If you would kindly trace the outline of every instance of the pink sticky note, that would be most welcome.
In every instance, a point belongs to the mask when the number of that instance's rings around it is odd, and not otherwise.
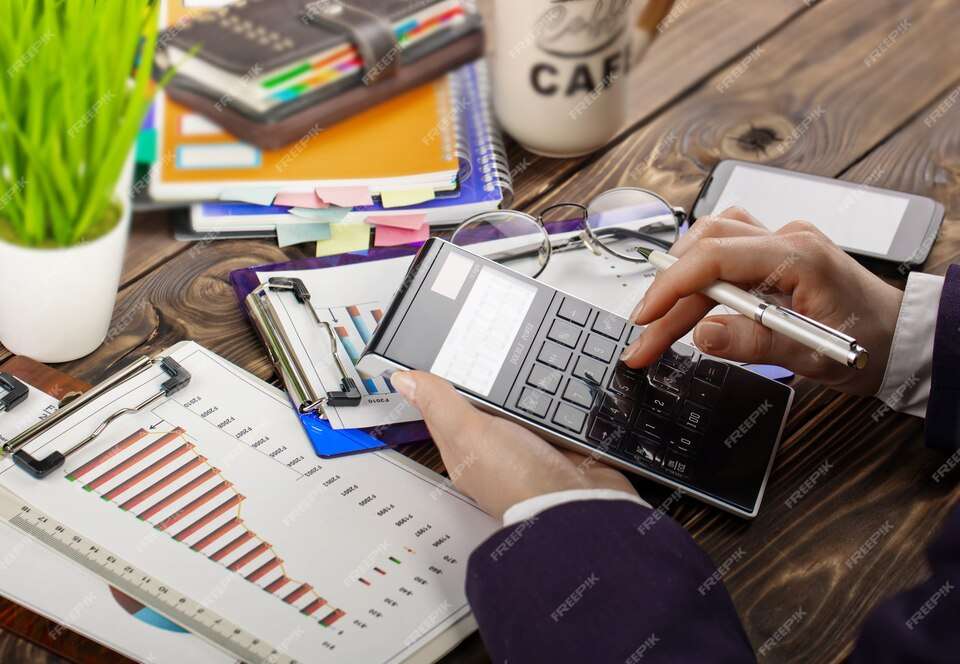
[[[426,214],[406,214],[402,215],[374,215],[366,218],[365,223],[376,226],[386,226],[414,231],[420,229],[426,222]]]
[[[390,247],[425,241],[429,238],[429,225],[423,224],[419,229],[412,230],[383,225],[376,226],[375,240],[374,245],[377,247]]]
[[[282,192],[277,194],[272,205],[314,209],[329,207],[313,192]]]
[[[358,187],[318,187],[314,190],[316,194],[325,204],[343,207],[368,206],[374,204],[368,188],[360,186]]]

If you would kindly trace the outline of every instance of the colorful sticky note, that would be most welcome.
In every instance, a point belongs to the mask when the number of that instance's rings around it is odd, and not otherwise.
[[[272,203],[276,206],[284,206],[315,209],[324,208],[329,206],[319,199],[314,192],[279,192]]]
[[[375,236],[375,246],[380,247],[387,247],[396,246],[425,241],[429,238],[429,225],[423,224],[419,229],[412,230],[383,225],[377,226]]]
[[[330,240],[332,235],[330,223],[281,223],[277,224],[277,234],[279,247],[285,247],[309,242]]]
[[[369,249],[370,235],[370,227],[365,224],[345,223],[329,224],[332,236],[329,240],[317,242],[316,256],[320,257],[361,250]]]
[[[377,226],[387,226],[410,230],[419,230],[427,221],[427,214],[419,214],[387,215],[373,215],[366,218],[366,223]]]
[[[334,222],[340,222],[351,213],[350,209],[344,208],[324,208],[314,209],[293,207],[288,210],[289,214],[299,218],[307,219],[329,223]]]
[[[432,187],[422,187],[408,190],[390,191],[381,191],[381,200],[384,208],[388,208],[403,207],[420,204],[434,199],[436,195]]]
[[[373,204],[371,195],[367,187],[359,186],[352,187],[316,187],[315,193],[324,203],[341,207],[369,206]]]
[[[274,188],[238,187],[223,189],[220,194],[220,200],[228,201],[243,202],[258,205],[268,206],[272,205],[278,191]]]

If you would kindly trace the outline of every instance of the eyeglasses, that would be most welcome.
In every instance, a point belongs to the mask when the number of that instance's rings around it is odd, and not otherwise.
[[[643,263],[651,250],[668,251],[679,238],[680,230],[687,217],[684,210],[670,206],[662,197],[644,189],[623,187],[609,190],[597,196],[586,206],[573,203],[559,203],[546,208],[536,217],[519,211],[505,210],[482,213],[466,220],[453,232],[450,242],[476,254],[502,264],[534,279],[543,272],[554,253],[587,248],[597,255],[603,252],[633,263]]]

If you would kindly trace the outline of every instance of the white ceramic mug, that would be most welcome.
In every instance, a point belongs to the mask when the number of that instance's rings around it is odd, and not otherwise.
[[[531,152],[552,157],[567,157],[583,155],[602,147],[616,135],[624,123],[626,112],[626,75],[637,54],[631,50],[647,44],[635,39],[633,19],[638,15],[637,3],[626,0],[497,0],[495,4],[493,64],[493,95],[498,119],[506,131]]]

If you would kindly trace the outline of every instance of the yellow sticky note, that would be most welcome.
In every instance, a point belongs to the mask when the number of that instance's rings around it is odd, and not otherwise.
[[[331,239],[317,242],[316,256],[320,257],[360,250],[365,250],[369,248],[370,240],[370,226],[364,223],[330,223]]]
[[[432,187],[422,187],[420,188],[397,191],[381,191],[381,197],[383,208],[389,208],[404,207],[418,204],[433,200],[435,197],[435,193]]]

